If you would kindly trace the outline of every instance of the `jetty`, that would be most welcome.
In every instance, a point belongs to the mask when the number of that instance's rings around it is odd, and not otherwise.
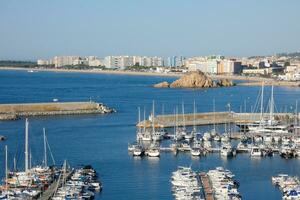
[[[201,182],[204,192],[204,194],[205,200],[215,200],[213,194],[213,190],[210,182],[209,179],[208,175],[204,172],[200,172],[202,173],[199,173],[199,175]]]
[[[10,104],[0,104],[0,120],[15,120],[21,117],[38,116],[66,115],[92,114],[102,114],[115,112],[115,109],[110,108],[103,104],[91,101],[86,102],[61,102],[39,103],[32,103]]]
[[[247,124],[252,123],[261,119],[261,113],[247,113],[225,112],[206,112],[204,113],[198,113],[182,114],[172,115],[173,114],[165,115],[157,115],[154,119],[154,123],[156,128],[168,128],[176,126],[176,120],[177,122],[177,126],[191,126],[195,125],[198,126],[202,126],[214,124],[227,124],[231,123],[239,125]],[[296,118],[300,119],[300,115],[296,115],[293,113],[274,113],[274,118],[280,120],[284,121],[288,121]],[[149,120],[144,120],[137,124],[138,127],[144,127],[149,128],[152,126],[152,122]]]

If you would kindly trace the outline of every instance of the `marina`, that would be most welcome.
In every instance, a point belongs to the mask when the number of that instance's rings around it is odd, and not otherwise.
[[[179,151],[176,155],[172,152],[164,152],[163,148],[170,149],[174,127],[165,128],[170,138],[161,140],[161,149],[159,157],[133,156],[127,152],[128,142],[136,141],[136,129],[135,125],[138,120],[137,108],[141,107],[141,119],[145,107],[147,118],[152,112],[152,100],[155,100],[156,116],[175,112],[178,105],[178,117],[181,113],[182,101],[185,105],[185,114],[193,114],[193,99],[196,103],[196,113],[208,113],[213,111],[213,101],[215,97],[215,112],[228,112],[227,104],[231,101],[231,111],[240,113],[240,105],[242,105],[242,113],[250,113],[250,105],[254,105],[260,87],[246,88],[238,86],[231,88],[204,90],[193,90],[177,89],[158,91],[148,86],[163,79],[156,77],[113,76],[103,75],[41,72],[37,73],[15,72],[5,71],[0,83],[9,83],[10,87],[1,84],[2,96],[1,103],[46,102],[50,99],[57,98],[61,101],[83,101],[91,96],[97,102],[103,102],[119,111],[112,115],[76,115],[66,116],[62,115],[42,117],[30,117],[30,141],[34,144],[31,149],[33,166],[41,164],[43,159],[43,127],[46,127],[48,140],[55,158],[57,165],[62,165],[65,159],[76,169],[80,169],[82,164],[91,164],[100,175],[104,188],[102,193],[95,192],[95,199],[121,200],[126,195],[134,199],[172,199],[170,176],[172,172],[177,170],[177,166],[191,166],[199,172],[206,172],[219,166],[234,172],[236,179],[240,184],[239,191],[244,199],[282,199],[282,192],[270,184],[270,178],[279,173],[284,173],[294,176],[299,176],[299,158],[286,159],[275,152],[273,156],[257,157],[250,156],[250,152],[246,153],[237,152],[236,157],[225,157],[216,152],[198,156],[192,156],[190,151]],[[8,168],[13,171],[13,158],[16,154],[17,166],[23,166],[24,156],[24,119],[13,121],[1,121],[1,134],[8,139],[1,142],[0,160],[1,166],[0,175],[4,179],[5,155],[4,145],[8,145],[9,163]],[[284,113],[294,113],[295,99],[299,98],[298,89],[294,88],[290,89],[274,88],[274,94],[278,111]],[[237,148],[240,139],[244,132],[240,132],[232,126],[231,137],[238,135],[237,139],[231,139],[232,146]],[[197,126],[197,131],[203,135],[214,128],[213,124],[206,126]],[[212,150],[218,150],[221,137],[211,137]],[[225,129],[225,124],[216,124],[216,132],[223,134]],[[186,125],[186,132],[191,133],[193,129],[193,124],[190,126]],[[134,88],[136,95],[128,97],[131,90],[127,88]],[[271,91],[271,87],[265,87],[266,97]],[[23,88],[14,92],[9,89],[12,87]],[[247,110],[244,109],[244,99],[247,99]],[[31,86],[35,88],[34,92],[27,91]],[[57,84],[64,84],[65,89],[61,89]],[[22,144],[20,148],[13,148],[18,144]],[[245,93],[240,94],[240,90],[245,90]],[[17,75],[19,81],[12,77]],[[66,83],[64,79],[71,79]],[[204,137],[209,139],[209,134]],[[257,138],[258,143],[262,138]],[[38,80],[43,84],[37,84]],[[283,95],[287,98],[279,98]],[[206,143],[207,149],[210,143]],[[51,162],[51,156],[47,162]],[[58,166],[59,170],[63,166]]]
[[[274,152],[287,159],[300,156],[300,148],[299,115],[296,108],[294,113],[285,113],[275,114],[274,86],[271,87],[271,93],[268,105],[268,109],[269,113],[266,113],[264,107],[264,84],[259,93],[257,103],[260,113],[245,113],[237,115],[230,111],[230,104],[228,105],[229,109],[228,113],[222,113],[218,112],[199,114],[196,113],[196,102],[194,101],[192,114],[184,114],[185,107],[183,102],[181,110],[182,114],[178,116],[178,107],[176,107],[175,115],[171,116],[166,115],[159,117],[155,117],[155,102],[152,103],[152,111],[147,122],[144,111],[144,121],[141,122],[140,107],[138,110],[138,118],[136,142],[134,146],[129,144],[128,151],[133,151],[133,155],[137,156],[150,155],[142,152],[151,151],[151,147],[156,144],[156,156],[158,157],[160,151],[166,151],[175,153],[180,152],[190,152],[191,156],[204,156],[208,153],[218,153],[223,157],[235,157],[237,153],[249,152],[251,157],[258,157],[273,156]],[[213,128],[209,131],[202,133],[196,130],[200,120],[202,125],[207,125],[212,124]],[[216,125],[221,123],[225,125],[223,132],[217,131]],[[171,139],[169,146],[163,146],[163,139]],[[239,142],[236,146],[232,142],[233,138]],[[171,130],[164,129],[171,125],[175,128]],[[215,100],[213,100],[213,111],[215,111]],[[232,132],[238,128],[239,132]],[[139,154],[135,154],[135,150],[138,150]],[[187,128],[192,125],[192,130]],[[171,135],[168,131],[174,132]]]
[[[45,129],[43,129],[43,135],[44,155],[43,162],[39,165],[33,166],[32,162],[31,145],[29,141],[29,122],[26,117],[25,124],[25,148],[24,171],[19,171],[16,162],[16,158],[13,158],[14,168],[11,172],[8,166],[9,159],[8,156],[8,145],[5,146],[5,178],[2,185],[0,185],[0,199],[4,200],[13,199],[18,200],[29,199],[27,200],[35,199],[48,200],[83,199],[89,200],[94,198],[94,191],[101,191],[102,187],[101,183],[96,179],[97,177],[96,171],[90,166],[86,166],[80,169],[72,169],[68,166],[66,160],[61,168],[57,167],[47,139]],[[53,165],[48,165],[48,156],[47,152],[48,150],[52,160]]]
[[[191,167],[185,167],[179,166],[177,171],[173,172],[171,177],[172,189],[175,199],[190,200],[226,200],[224,199],[233,200],[241,200],[242,198],[238,191],[239,183],[234,179],[234,175],[231,171],[227,170],[222,167],[216,167],[216,169],[210,170],[207,172],[200,172],[198,173],[192,170]]]

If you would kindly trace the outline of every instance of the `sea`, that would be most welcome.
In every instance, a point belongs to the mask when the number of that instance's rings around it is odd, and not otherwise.
[[[279,156],[252,159],[247,153],[239,154],[231,159],[225,159],[216,154],[210,154],[205,157],[193,158],[187,153],[180,153],[176,155],[169,153],[161,153],[160,158],[134,157],[127,150],[128,144],[136,139],[136,125],[138,118],[138,107],[146,111],[146,116],[150,115],[153,100],[155,104],[155,114],[172,114],[177,106],[180,111],[183,102],[185,109],[185,113],[193,113],[193,102],[196,102],[197,112],[206,112],[213,111],[213,100],[217,111],[228,111],[230,104],[230,109],[235,112],[246,112],[257,111],[260,87],[239,86],[224,88],[198,89],[163,89],[152,88],[153,84],[163,81],[174,81],[175,77],[145,76],[121,75],[53,72],[38,72],[30,73],[26,71],[0,70],[0,103],[17,103],[50,102],[56,99],[61,102],[92,101],[101,102],[117,110],[117,113],[100,115],[96,114],[88,115],[29,117],[29,131],[30,149],[32,156],[32,165],[41,164],[43,155],[43,128],[46,128],[47,136],[53,158],[49,155],[48,160],[50,164],[62,165],[65,159],[73,167],[78,167],[89,164],[95,168],[99,175],[103,184],[103,192],[96,194],[95,199],[114,200],[130,199],[135,200],[144,200],[173,199],[170,180],[171,174],[179,166],[190,166],[196,171],[206,171],[221,166],[232,171],[240,184],[239,190],[244,200],[250,200],[281,199],[282,195],[279,189],[273,186],[271,182],[271,177],[280,173],[286,173],[292,175],[300,175],[300,158],[284,159]],[[7,141],[0,141],[0,178],[3,179],[5,166],[4,161],[4,146],[8,144],[9,156],[9,167],[13,169],[13,157],[17,159],[17,168],[21,171],[24,167],[24,141],[25,119],[21,119],[14,121],[0,121],[0,135],[7,137]],[[274,87],[274,94],[277,112],[294,112],[296,100],[300,100],[300,88]],[[271,88],[265,86],[265,106],[266,110]],[[200,132],[212,127],[197,127]]]

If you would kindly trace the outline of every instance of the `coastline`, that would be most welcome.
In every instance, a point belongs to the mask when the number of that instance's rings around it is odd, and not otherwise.
[[[38,68],[31,68],[13,67],[8,66],[4,67],[0,67],[0,70],[14,70],[27,71],[31,70],[35,71],[52,72],[75,73],[101,74],[120,75],[144,76],[150,76],[171,77],[180,77],[185,74],[183,73],[170,73],[148,72],[129,71],[121,70],[89,70],[67,69],[60,69]],[[288,87],[300,87],[300,83],[298,82],[281,81],[275,80],[271,78],[257,77],[250,77],[238,75],[211,75],[211,78],[216,79],[224,79],[235,80],[246,81],[243,83],[239,83],[236,85],[245,86],[261,86],[261,82],[264,81],[266,86],[267,85],[281,86]]]
[[[58,69],[38,68],[30,68],[12,67],[0,67],[0,70],[14,70],[27,71],[31,70],[35,71],[52,72],[57,72],[76,73],[80,73],[99,74],[105,74],[120,75],[124,75],[143,76],[155,76],[174,77],[179,77],[183,74],[170,73],[168,74],[164,73],[150,72],[140,72],[120,70],[87,70],[67,69]]]

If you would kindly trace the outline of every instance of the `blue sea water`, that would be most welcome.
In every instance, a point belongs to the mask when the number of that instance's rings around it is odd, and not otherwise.
[[[279,173],[287,173],[293,175],[300,175],[300,159],[284,160],[277,155],[271,158],[251,159],[248,154],[238,154],[236,158],[230,159],[222,159],[216,154],[194,159],[188,154],[179,154],[175,156],[169,153],[162,153],[160,158],[133,158],[127,151],[127,144],[135,139],[135,124],[137,120],[137,107],[146,108],[148,115],[151,108],[152,100],[156,101],[156,113],[162,113],[162,106],[165,113],[173,113],[176,106],[180,108],[183,100],[186,112],[192,112],[194,99],[196,100],[198,112],[213,111],[213,99],[215,99],[217,112],[229,109],[225,106],[229,103],[235,112],[244,111],[250,112],[251,107],[254,107],[260,88],[239,86],[227,88],[203,89],[154,89],[151,85],[164,80],[171,81],[176,78],[166,77],[116,75],[69,73],[42,72],[34,73],[29,73],[25,71],[0,71],[0,103],[41,102],[50,102],[54,97],[62,101],[87,101],[91,99],[117,109],[118,113],[106,115],[93,115],[38,117],[30,118],[30,144],[34,165],[42,162],[42,127],[46,128],[49,143],[57,164],[61,164],[65,158],[73,166],[84,164],[91,164],[99,173],[104,186],[103,192],[97,195],[96,199],[114,200],[125,199],[137,200],[142,199],[172,199],[170,179],[171,172],[175,170],[178,165],[191,165],[194,170],[207,170],[220,166],[230,169],[235,175],[240,184],[239,190],[244,198],[250,200],[281,199],[281,192],[271,184],[270,177]],[[19,168],[23,169],[24,151],[24,119],[14,121],[0,121],[0,134],[9,138],[4,142],[0,142],[0,177],[4,176],[4,144],[9,145],[9,166],[12,167],[12,159],[16,156]],[[275,96],[277,111],[294,111],[295,100],[300,99],[300,88],[275,87]],[[266,97],[270,92],[270,87],[266,87]]]

